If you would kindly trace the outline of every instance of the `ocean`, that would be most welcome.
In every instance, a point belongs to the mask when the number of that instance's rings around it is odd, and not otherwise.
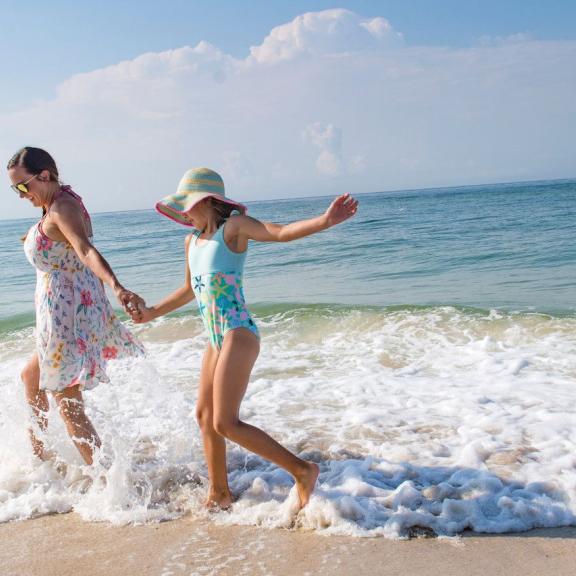
[[[230,484],[239,498],[231,512],[212,515],[214,522],[313,529],[326,534],[403,537],[418,525],[447,536],[469,528],[481,532],[510,532],[576,523],[576,180],[566,180],[362,194],[357,216],[341,225],[308,238],[285,244],[251,243],[245,271],[245,295],[264,339],[240,417],[262,428],[293,451],[320,464],[320,483],[309,505],[295,518],[291,512],[295,496],[288,473],[228,442]],[[47,440],[67,463],[66,472],[32,458],[26,428],[28,416],[18,373],[33,350],[33,300],[35,273],[24,257],[20,239],[34,220],[0,221],[0,395],[0,522],[74,510],[87,520],[119,524],[165,520],[188,514],[201,515],[207,475],[194,409],[201,356],[207,343],[194,302],[179,312],[144,326],[131,326],[147,347],[146,359],[110,363],[111,382],[85,394],[87,410],[103,440],[102,464],[84,467],[53,408]],[[95,243],[124,285],[153,303],[180,285],[184,276],[184,238],[188,230],[148,210],[94,215]],[[281,224],[324,212],[331,197],[247,202],[251,216]]]

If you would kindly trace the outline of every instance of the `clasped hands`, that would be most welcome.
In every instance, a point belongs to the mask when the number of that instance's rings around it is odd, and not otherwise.
[[[125,311],[132,319],[136,323],[144,323],[151,319],[150,316],[150,310],[146,305],[145,301],[141,297],[135,293],[122,287],[118,287],[115,291],[116,296]]]

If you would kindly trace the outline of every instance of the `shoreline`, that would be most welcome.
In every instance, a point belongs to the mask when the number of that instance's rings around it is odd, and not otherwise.
[[[70,576],[83,573],[93,576],[107,575],[172,576],[188,574],[223,576],[290,575],[312,576],[317,574],[365,576],[385,572],[387,576],[414,574],[421,576],[483,576],[487,574],[505,574],[509,576],[574,575],[573,561],[576,550],[576,527],[538,529],[520,533],[498,534],[465,533],[454,538],[417,538],[406,540],[321,535],[310,531],[271,529],[248,526],[222,526],[211,520],[188,517],[156,524],[118,526],[83,521],[77,514],[71,512],[0,524],[0,563],[2,576]]]

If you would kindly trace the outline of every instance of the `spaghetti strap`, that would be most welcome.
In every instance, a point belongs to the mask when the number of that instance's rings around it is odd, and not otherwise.
[[[88,235],[91,239],[92,235],[92,223],[90,215],[85,207],[81,197],[73,191],[69,185],[62,185],[59,189],[57,193],[55,194],[54,199],[59,196],[63,193],[67,193],[79,202],[81,208],[86,221],[90,226],[90,231]],[[38,228],[40,232],[43,237],[48,238],[43,231],[42,224],[49,212],[54,203],[53,201],[43,215],[38,223]]]
[[[69,185],[63,185],[60,189],[61,192],[65,192],[69,194],[79,202],[83,212],[88,221],[91,222],[91,219],[89,214],[85,206],[81,197],[76,193],[75,193]]]

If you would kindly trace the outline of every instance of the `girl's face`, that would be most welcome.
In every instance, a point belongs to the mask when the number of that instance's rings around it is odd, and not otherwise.
[[[198,230],[204,230],[212,217],[212,208],[210,202],[208,202],[209,198],[205,198],[199,202],[190,210],[186,214],[187,219],[192,225],[192,226]]]
[[[50,179],[48,171],[44,171],[37,175],[31,174],[22,166],[15,166],[8,170],[9,179],[13,185],[24,184],[29,192],[18,191],[19,198],[28,200],[34,207],[42,207],[48,195],[48,189],[47,185]]]

